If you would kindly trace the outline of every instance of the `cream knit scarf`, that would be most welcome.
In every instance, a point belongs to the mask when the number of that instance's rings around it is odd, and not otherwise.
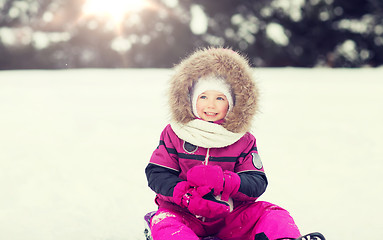
[[[172,122],[171,126],[173,130],[179,138],[194,145],[206,148],[220,148],[228,146],[238,141],[245,133],[234,133],[227,130],[219,124],[212,123],[198,119],[194,119],[186,124],[181,124],[176,122]]]

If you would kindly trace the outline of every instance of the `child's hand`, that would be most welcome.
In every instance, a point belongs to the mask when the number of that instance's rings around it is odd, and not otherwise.
[[[230,206],[225,202],[214,199],[213,191],[207,187],[194,187],[189,184],[186,180],[182,182],[178,183],[174,189],[173,196],[174,202],[183,207],[187,208],[192,214],[212,219],[216,219],[221,218],[227,216],[230,212]]]
[[[241,181],[239,175],[233,172],[227,170],[223,172],[221,167],[217,166],[203,165],[199,165],[190,169],[187,174],[187,179],[191,186],[200,187],[202,186],[207,187],[211,190],[214,190],[214,197],[222,193],[221,199],[224,201],[228,201],[229,197],[237,193],[239,189]]]
[[[187,180],[192,186],[199,187],[203,187],[201,186],[207,187],[211,190],[215,191],[213,192],[215,196],[219,195],[223,190],[224,181],[224,177],[222,168],[218,166],[204,165],[198,165],[190,169],[187,173]]]
[[[184,181],[177,183],[178,184],[174,187],[173,194],[173,200],[176,204],[186,208],[189,205],[190,199],[191,194],[193,190],[193,188],[190,184],[190,183],[186,181]]]
[[[224,174],[224,185],[222,194],[221,199],[224,201],[228,201],[229,197],[237,193],[239,189],[241,181],[241,180],[238,174],[235,173],[230,171],[224,171],[223,176]]]
[[[213,190],[209,190],[209,188],[205,187],[197,187],[192,194],[190,202],[188,208],[189,211],[195,215],[205,217],[211,219],[216,219],[221,218],[226,216],[231,212],[229,204],[223,201],[220,201],[215,198],[213,194]]]

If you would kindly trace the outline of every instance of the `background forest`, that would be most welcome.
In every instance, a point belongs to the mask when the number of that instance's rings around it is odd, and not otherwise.
[[[122,1],[110,0],[106,1],[88,0],[0,0],[0,69],[55,69],[78,68],[169,68],[196,48],[210,46],[221,46],[230,47],[246,54],[255,67],[282,67],[286,66],[301,67],[375,67],[383,64],[383,0],[296,0],[292,1],[280,0],[242,0],[238,1],[222,0],[218,1],[206,0],[160,0]]]

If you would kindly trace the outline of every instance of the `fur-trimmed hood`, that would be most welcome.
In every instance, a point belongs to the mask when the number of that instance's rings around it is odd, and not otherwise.
[[[195,118],[192,109],[190,93],[194,85],[201,77],[214,76],[224,78],[231,88],[234,102],[232,110],[228,113],[222,126],[232,132],[237,133],[250,131],[252,119],[256,112],[258,107],[258,90],[253,79],[250,66],[245,58],[237,53],[229,49],[219,48],[208,48],[206,49],[198,50],[178,64],[175,68],[175,72],[170,82],[169,101],[173,121],[183,124],[186,124]]]

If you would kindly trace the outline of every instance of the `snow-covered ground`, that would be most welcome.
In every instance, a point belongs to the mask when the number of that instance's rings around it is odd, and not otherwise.
[[[160,133],[169,119],[166,103],[166,89],[171,70],[145,69],[137,70],[88,69],[84,70],[30,71],[0,71],[0,240],[143,240],[143,214],[156,208],[153,202],[154,195],[147,186],[144,170],[152,152],[157,146]],[[254,72],[261,91],[261,109],[255,120],[253,133],[257,137],[259,150],[270,182],[268,189],[261,199],[275,203],[289,210],[303,233],[319,231],[325,234],[329,240],[360,239],[380,239],[382,225],[383,117],[383,69],[259,69]]]

